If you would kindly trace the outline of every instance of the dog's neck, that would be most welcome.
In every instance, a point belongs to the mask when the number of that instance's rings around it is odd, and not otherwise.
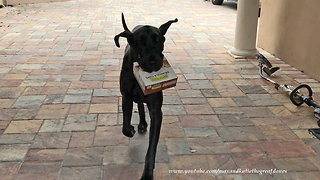
[[[131,52],[132,51],[133,56],[132,60],[133,58],[133,62],[138,62],[135,60],[140,59],[140,55],[137,53],[136,52],[133,48],[130,48]]]
[[[126,53],[130,51],[129,55],[130,53],[132,57],[129,58],[133,65],[133,62],[137,62],[137,59],[140,59],[140,55],[134,51],[134,50],[129,44],[126,46],[125,53]]]

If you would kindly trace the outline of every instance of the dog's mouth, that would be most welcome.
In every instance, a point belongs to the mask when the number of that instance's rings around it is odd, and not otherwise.
[[[163,64],[163,56],[156,56],[152,55],[148,57],[141,57],[140,54],[138,54],[139,60],[138,59],[139,64],[143,71],[148,72],[148,73],[155,72],[161,69],[161,68]]]
[[[150,73],[155,72],[161,69],[162,66],[158,67],[143,67],[145,68],[141,67],[143,71]]]
[[[157,61],[150,61],[150,63],[141,63],[140,66],[141,67],[143,71],[150,73],[155,72],[161,69],[162,65],[163,62],[161,61],[155,62]]]

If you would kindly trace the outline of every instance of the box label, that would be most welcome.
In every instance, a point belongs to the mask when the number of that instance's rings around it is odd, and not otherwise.
[[[162,90],[168,88],[175,86],[177,82],[177,77],[171,66],[165,57],[164,56],[163,64],[162,68],[158,71],[150,73],[143,71],[140,67],[137,62],[134,62],[134,66],[133,69],[134,75],[138,82],[145,95],[157,92]]]

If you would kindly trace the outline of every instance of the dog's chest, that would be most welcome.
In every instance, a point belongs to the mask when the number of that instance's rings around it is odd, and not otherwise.
[[[146,97],[140,87],[133,73],[133,64],[131,67],[131,65],[129,66],[123,66],[121,71],[120,78],[120,90],[122,95],[129,99],[131,99],[135,102],[145,102]]]

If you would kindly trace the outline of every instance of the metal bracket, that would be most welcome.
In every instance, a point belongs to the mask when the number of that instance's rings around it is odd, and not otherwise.
[[[317,128],[313,129],[309,129],[308,131],[311,133],[320,140],[320,128]]]

